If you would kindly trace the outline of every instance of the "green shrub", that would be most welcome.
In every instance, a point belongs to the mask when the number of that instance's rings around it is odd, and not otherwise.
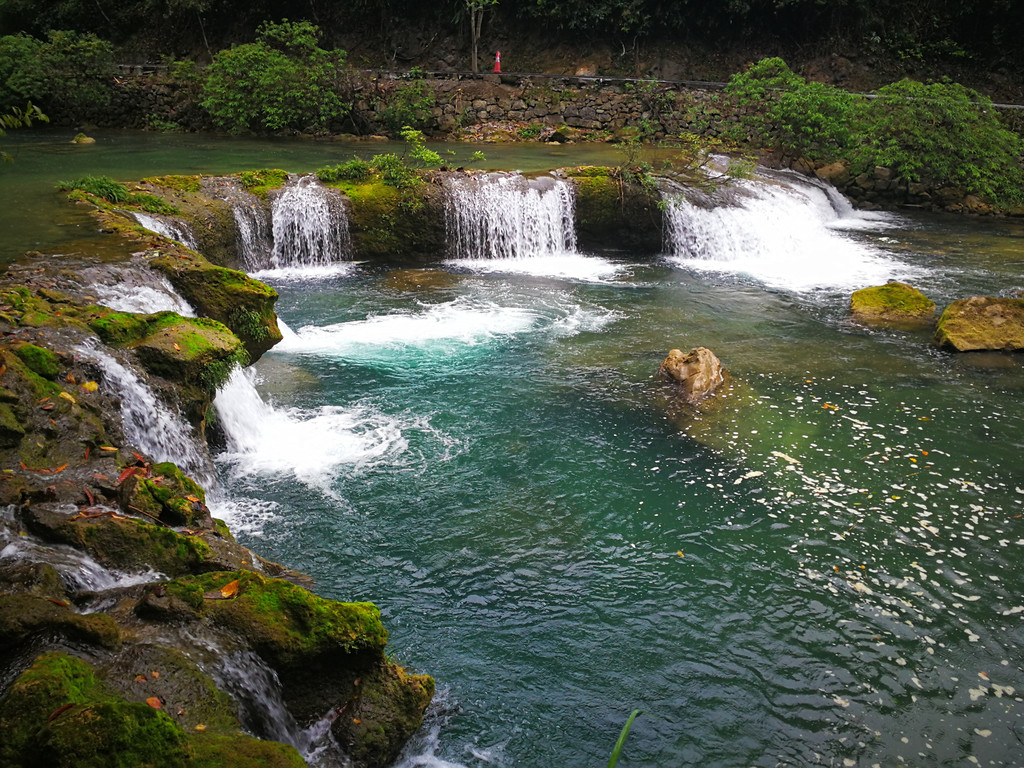
[[[906,79],[880,89],[865,111],[864,126],[865,139],[854,153],[854,159],[863,167],[878,165],[890,167],[900,176],[914,181],[927,180],[940,185],[953,186],[983,197],[998,205],[1014,205],[1024,202],[1024,168],[1020,162],[1024,151],[1024,140],[1003,125],[990,100],[972,89],[950,82],[926,84]]]
[[[421,129],[427,127],[435,101],[434,92],[428,84],[420,79],[398,85],[391,94],[377,105],[379,122],[392,134],[397,134],[406,126]]]
[[[373,168],[369,162],[356,158],[333,167],[328,166],[317,170],[316,175],[321,182],[330,183],[342,180],[355,181],[364,181],[372,175]]]
[[[94,35],[69,31],[51,30],[44,41],[22,34],[0,37],[0,112],[31,99],[49,114],[76,115],[93,112],[107,106],[111,95],[114,64],[112,45]]]
[[[371,164],[380,175],[383,182],[388,185],[400,189],[404,189],[414,187],[420,183],[419,177],[415,170],[408,166],[402,157],[392,153],[386,153],[373,156]]]
[[[234,133],[289,130],[324,130],[350,110],[337,93],[344,52],[339,50],[325,51],[318,46],[319,28],[308,22],[284,22],[279,23],[265,22],[258,28],[255,42],[219,51],[210,66],[203,88],[203,105],[209,112],[217,125]]]

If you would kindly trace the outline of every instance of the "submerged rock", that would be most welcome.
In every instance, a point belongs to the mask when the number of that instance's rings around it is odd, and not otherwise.
[[[850,307],[852,316],[859,321],[874,323],[905,325],[925,325],[931,322],[937,305],[917,289],[905,283],[891,281],[885,285],[858,290],[852,294]]]
[[[1011,351],[1024,350],[1024,299],[988,297],[972,297],[953,301],[940,316],[937,327],[936,340],[939,345],[960,351],[987,350],[998,350]]]
[[[697,347],[687,354],[678,349],[671,350],[659,368],[658,373],[679,385],[680,396],[689,404],[695,405],[714,393],[724,383],[724,371],[718,358],[706,347]]]

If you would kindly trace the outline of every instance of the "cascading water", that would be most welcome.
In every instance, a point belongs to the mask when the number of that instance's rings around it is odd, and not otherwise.
[[[455,259],[521,259],[574,253],[576,249],[573,187],[566,182],[549,176],[528,179],[518,174],[488,174],[473,176],[449,176],[446,180],[446,218],[450,251]]]
[[[188,474],[202,483],[207,483],[212,476],[209,458],[198,444],[191,426],[164,405],[136,374],[105,352],[91,347],[80,347],[77,351],[84,357],[93,361],[103,371],[103,385],[118,394],[121,400],[121,415],[126,438],[158,462],[171,461]]]
[[[121,265],[114,271],[106,270],[89,275],[91,279],[90,292],[94,294],[100,303],[121,312],[144,313],[154,313],[164,311],[172,311],[186,317],[195,317],[195,311],[175,290],[168,280],[162,275],[144,264]]]
[[[240,262],[248,272],[256,271],[268,258],[272,248],[271,230],[264,204],[253,195],[241,189],[232,189],[228,199],[232,207],[232,211],[237,233],[237,246]]]
[[[297,267],[322,267],[346,260],[351,250],[348,220],[342,196],[336,191],[320,185],[313,176],[304,176],[285,187],[272,201],[272,218],[273,246],[268,267],[275,269]]]
[[[258,655],[250,651],[243,651],[222,656],[215,670],[218,683],[240,703],[240,718],[245,728],[261,738],[288,744],[296,748],[311,767],[332,768],[346,763],[329,727],[338,714],[335,710],[306,728],[300,728],[284,701],[278,676]]]
[[[856,288],[913,275],[910,268],[877,249],[864,244],[842,230],[881,229],[891,225],[892,217],[855,211],[835,190],[789,175],[737,182],[728,198],[709,203],[704,192],[684,190],[676,186],[664,186],[666,251],[671,259],[695,269],[745,274],[772,287],[801,291],[823,288]]]
[[[173,219],[161,218],[140,212],[131,212],[141,226],[151,231],[181,243],[187,247],[195,250],[198,246],[193,234],[187,223]]]

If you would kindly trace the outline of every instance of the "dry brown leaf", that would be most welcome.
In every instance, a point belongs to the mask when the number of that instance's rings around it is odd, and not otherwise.
[[[146,699],[146,703],[151,707],[155,709],[162,709],[162,704],[161,700],[157,697],[150,697]]]
[[[239,585],[239,580],[233,580],[220,589],[220,593],[225,599],[233,597],[238,593]]]
[[[139,683],[144,683],[148,681],[148,678],[143,674],[139,674],[141,675],[137,675],[134,679],[134,682]]]
[[[157,679],[160,677],[160,673],[157,671],[152,671],[150,674],[153,679]]]

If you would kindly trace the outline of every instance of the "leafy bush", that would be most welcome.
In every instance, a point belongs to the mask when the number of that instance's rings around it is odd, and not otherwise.
[[[308,22],[285,22],[278,23],[265,22],[258,28],[256,42],[221,50],[215,55],[203,87],[203,105],[210,113],[217,125],[234,133],[286,130],[327,130],[331,123],[347,114],[349,107],[337,93],[344,52],[339,50],[325,51],[318,46],[319,27]]]
[[[388,185],[401,189],[407,189],[418,185],[421,181],[415,170],[408,166],[403,158],[393,153],[386,153],[373,156],[371,164],[380,175],[383,182]]]
[[[1021,163],[1024,147],[1021,137],[1004,127],[990,100],[973,90],[955,83],[922,83],[906,79],[880,89],[865,111],[864,130],[866,137],[854,154],[854,159],[862,166],[880,165],[890,167],[900,176],[915,181],[926,179],[938,184],[957,187],[1000,204],[1012,205],[1024,202],[1024,168]]]
[[[425,147],[425,138],[422,132],[407,125],[402,128],[400,136],[407,142],[407,151],[410,157],[416,160],[424,166],[439,165],[442,159],[438,153]]]
[[[399,133],[404,126],[422,128],[427,127],[435,101],[434,92],[427,83],[420,80],[400,84],[386,99],[378,103],[378,119],[383,126],[393,134]]]
[[[740,123],[740,134],[730,135],[733,140],[750,139],[761,145],[777,147],[790,154],[820,161],[834,160],[845,155],[851,148],[854,141],[852,126],[862,105],[858,97],[828,85],[807,81],[792,71],[781,58],[763,59],[745,72],[732,76],[725,92],[733,97],[743,112]]]
[[[371,176],[373,169],[370,163],[356,157],[347,162],[333,167],[324,167],[316,171],[316,176],[321,182],[328,183],[344,180],[353,181],[364,181]]]
[[[22,34],[0,37],[0,112],[30,99],[39,104],[43,110],[52,114],[77,115],[102,108],[109,103],[114,69],[113,50],[111,44],[91,34],[54,30],[49,32],[45,41]]]

